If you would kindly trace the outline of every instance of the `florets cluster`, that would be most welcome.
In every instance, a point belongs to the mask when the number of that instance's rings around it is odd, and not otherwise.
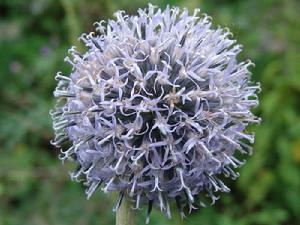
[[[244,154],[252,153],[249,144],[254,141],[253,135],[245,132],[246,125],[260,121],[249,110],[258,104],[256,92],[260,85],[251,85],[248,67],[253,63],[249,61],[237,63],[237,56],[241,49],[230,37],[230,31],[221,28],[211,29],[211,19],[205,15],[198,16],[199,9],[189,16],[187,9],[170,8],[161,11],[150,4],[146,10],[138,10],[137,16],[129,16],[120,11],[115,14],[116,20],[102,21],[96,24],[96,31],[80,37],[88,49],[84,54],[77,52],[74,47],[70,49],[71,58],[65,58],[73,67],[70,76],[57,75],[58,84],[54,94],[58,99],[55,109],[51,111],[56,136],[52,143],[58,147],[62,147],[60,158],[64,160],[69,159],[75,160],[80,167],[71,173],[72,179],[85,181],[89,198],[99,185],[104,192],[119,192],[120,196],[117,202],[117,207],[121,204],[124,194],[128,195],[137,209],[143,203],[148,203],[150,213],[153,204],[159,206],[161,210],[170,216],[169,200],[175,199],[181,214],[186,205],[190,210],[199,205],[205,205],[197,199],[200,193],[211,197],[214,203],[216,199],[214,192],[228,192],[229,188],[220,180],[220,174],[234,178],[239,175],[233,170],[244,163],[235,157],[236,150]],[[64,148],[65,142],[69,143],[69,148]]]

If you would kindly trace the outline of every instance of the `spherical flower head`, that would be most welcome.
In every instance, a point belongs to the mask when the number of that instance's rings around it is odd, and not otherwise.
[[[256,93],[260,88],[258,84],[251,84],[248,67],[253,64],[249,61],[237,62],[237,56],[241,49],[240,45],[235,44],[228,29],[211,29],[211,18],[205,15],[200,15],[197,8],[191,16],[186,9],[181,10],[176,7],[161,10],[151,5],[145,10],[139,9],[137,16],[129,16],[120,11],[115,13],[116,19],[96,23],[96,31],[80,37],[88,50],[83,54],[77,52],[73,46],[69,51],[72,57],[65,59],[73,66],[70,76],[57,75],[58,84],[54,94],[58,99],[56,107],[51,111],[55,133],[53,144],[62,148],[60,157],[63,161],[67,159],[75,161],[79,168],[71,173],[71,177],[76,180],[83,180],[87,188],[86,193],[89,198],[99,186],[105,192],[119,192],[116,208],[121,204],[124,195],[128,195],[137,210],[144,204],[148,205],[148,213],[155,205],[170,217],[169,201],[174,199],[182,215],[185,207],[191,210],[205,204],[198,197],[204,195],[211,197],[213,203],[217,198],[214,192],[228,192],[229,188],[221,181],[223,175],[235,179],[239,174],[233,170],[244,163],[235,157],[237,151],[243,154],[251,153],[250,143],[254,142],[254,136],[244,131],[249,123],[258,123],[259,119],[250,112],[251,108],[259,105]]]

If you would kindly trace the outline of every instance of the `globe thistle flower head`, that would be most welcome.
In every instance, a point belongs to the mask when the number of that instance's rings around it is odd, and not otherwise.
[[[259,119],[250,112],[251,108],[259,105],[256,93],[260,88],[258,84],[251,84],[248,67],[253,64],[249,61],[237,62],[237,56],[241,49],[231,37],[231,33],[226,29],[211,27],[211,19],[206,15],[200,15],[197,8],[191,16],[186,9],[181,10],[175,7],[162,10],[150,5],[145,10],[139,9],[136,16],[128,16],[123,11],[115,12],[116,19],[95,23],[96,31],[89,34],[83,34],[80,38],[88,49],[83,55],[73,47],[69,50],[71,57],[65,59],[73,67],[70,76],[57,75],[58,84],[54,94],[58,99],[56,107],[51,111],[55,133],[53,144],[61,149],[60,160],[74,160],[79,168],[71,173],[71,177],[78,181],[83,180],[87,188],[86,193],[89,198],[99,186],[105,192],[120,192],[116,208],[121,204],[124,195],[128,195],[136,209],[147,203],[150,214],[152,206],[156,206],[170,217],[169,201],[174,199],[182,215],[185,207],[191,210],[205,204],[197,198],[202,194],[210,197],[214,203],[217,198],[214,192],[229,192],[229,188],[221,180],[223,175],[235,179],[239,174],[233,170],[244,163],[235,157],[237,151],[247,155],[251,153],[250,143],[254,142],[254,136],[244,131],[249,123],[258,123]],[[67,149],[64,143],[70,144]]]

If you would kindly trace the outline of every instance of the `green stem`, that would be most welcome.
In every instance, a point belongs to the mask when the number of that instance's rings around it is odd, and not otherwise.
[[[66,20],[69,36],[69,41],[70,41],[72,45],[78,45],[77,37],[79,36],[81,32],[80,25],[76,12],[76,8],[75,3],[73,0],[60,0],[61,3],[65,11],[66,15]]]
[[[134,213],[131,207],[132,207],[129,200],[127,195],[124,195],[123,200],[122,198],[122,203],[120,207],[116,213],[116,225],[134,225]]]

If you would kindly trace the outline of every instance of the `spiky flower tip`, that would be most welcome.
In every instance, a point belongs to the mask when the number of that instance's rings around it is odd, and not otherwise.
[[[71,58],[65,58],[73,67],[70,76],[57,75],[58,84],[54,94],[58,99],[55,109],[51,111],[55,133],[53,144],[67,150],[61,150],[60,160],[72,159],[80,166],[70,174],[74,180],[84,180],[87,187],[86,193],[89,198],[99,185],[104,192],[119,192],[116,208],[120,207],[124,194],[128,195],[137,210],[143,204],[148,204],[148,214],[153,206],[157,206],[170,217],[169,200],[175,200],[182,215],[185,208],[192,210],[198,206],[205,206],[199,196],[203,194],[211,198],[213,202],[217,199],[215,192],[228,192],[229,188],[221,181],[222,175],[235,179],[239,174],[233,170],[244,163],[235,157],[237,151],[244,154],[252,153],[249,144],[254,142],[254,136],[245,132],[246,126],[251,123],[258,123],[259,119],[250,112],[251,108],[259,104],[256,92],[260,89],[259,84],[252,84],[249,80],[251,75],[247,68],[253,64],[249,61],[237,63],[237,56],[242,47],[235,44],[235,40],[230,39],[231,34],[226,28],[211,29],[211,18],[205,15],[198,16],[199,10],[190,15],[186,9],[181,10],[176,7],[161,10],[151,5],[145,10],[139,9],[137,16],[129,16],[120,11],[115,13],[116,19],[96,23],[96,33],[83,34],[80,38],[88,49],[84,54],[77,52],[73,46],[70,50]],[[64,147],[69,144],[69,149]]]

